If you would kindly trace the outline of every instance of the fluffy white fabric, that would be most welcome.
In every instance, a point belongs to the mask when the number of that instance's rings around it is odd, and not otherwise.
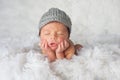
[[[119,36],[111,35],[109,37],[103,36],[100,39],[97,37],[98,40],[91,40],[88,44],[87,41],[84,45],[84,48],[80,51],[78,51],[78,56],[73,56],[73,59],[69,60],[63,59],[65,60],[56,60],[55,62],[51,63],[49,63],[47,59],[41,54],[36,50],[38,49],[33,46],[27,47],[26,49],[20,48],[20,45],[18,50],[17,44],[11,49],[11,47],[17,40],[12,40],[14,43],[11,43],[11,46],[9,48],[8,45],[1,46],[0,62],[0,80],[120,80],[120,38]],[[4,44],[5,40],[4,41],[0,43],[1,45]],[[7,42],[11,39],[7,39],[6,38]],[[23,45],[27,45],[27,42],[26,44]]]
[[[0,0],[0,80],[120,80],[120,0]],[[72,28],[71,39],[72,39],[74,43],[80,43],[85,47],[80,51],[78,51],[78,56],[73,56],[73,59],[69,60],[63,59],[65,60],[58,60],[52,63],[49,63],[47,59],[42,55],[40,53],[38,48],[32,45],[40,40],[36,38],[36,35],[38,35],[38,24],[41,17],[43,13],[47,11],[47,10],[52,7],[56,7],[61,9],[65,11],[70,17],[72,21]]]

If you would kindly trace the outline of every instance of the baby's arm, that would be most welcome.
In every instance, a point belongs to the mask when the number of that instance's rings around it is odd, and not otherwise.
[[[65,55],[66,59],[71,59],[72,57],[75,53],[75,48],[73,43],[71,43],[73,42],[69,40],[69,45],[70,43],[69,47],[65,50]]]
[[[49,61],[51,62],[55,60],[56,58],[55,54],[48,46],[47,41],[42,41],[40,45],[41,49],[42,49],[42,53],[46,54],[46,56],[47,56]]]
[[[56,52],[56,58],[59,59],[63,59],[65,56],[64,51],[69,47],[69,43],[65,40],[61,42],[58,46],[58,47],[55,52]]]
[[[71,59],[74,54],[78,55],[77,54],[77,50],[81,50],[79,49],[83,48],[83,46],[79,44],[74,45],[72,41],[70,39],[70,46],[65,52],[65,56],[67,59]]]
[[[50,62],[55,61],[56,57],[54,52],[50,51],[48,51],[47,56],[47,57]]]

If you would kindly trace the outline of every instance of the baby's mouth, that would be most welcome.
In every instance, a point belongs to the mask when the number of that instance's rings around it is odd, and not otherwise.
[[[53,47],[57,47],[57,44],[55,43],[50,43],[50,45],[48,46]]]

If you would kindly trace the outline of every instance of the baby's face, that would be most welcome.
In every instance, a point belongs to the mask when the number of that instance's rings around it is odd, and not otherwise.
[[[62,24],[58,22],[53,22],[49,23],[46,25],[41,29],[40,38],[42,40],[46,40],[48,44],[48,45],[52,50],[56,50],[57,47],[60,42],[64,40],[67,40],[69,35],[68,32],[67,28]]]

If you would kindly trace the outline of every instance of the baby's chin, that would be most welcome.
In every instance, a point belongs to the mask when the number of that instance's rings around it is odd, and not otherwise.
[[[51,47],[50,46],[51,50],[55,51],[57,48],[58,47]]]
[[[55,51],[57,48],[58,44],[56,43],[50,43],[49,46],[51,49],[51,50]]]

